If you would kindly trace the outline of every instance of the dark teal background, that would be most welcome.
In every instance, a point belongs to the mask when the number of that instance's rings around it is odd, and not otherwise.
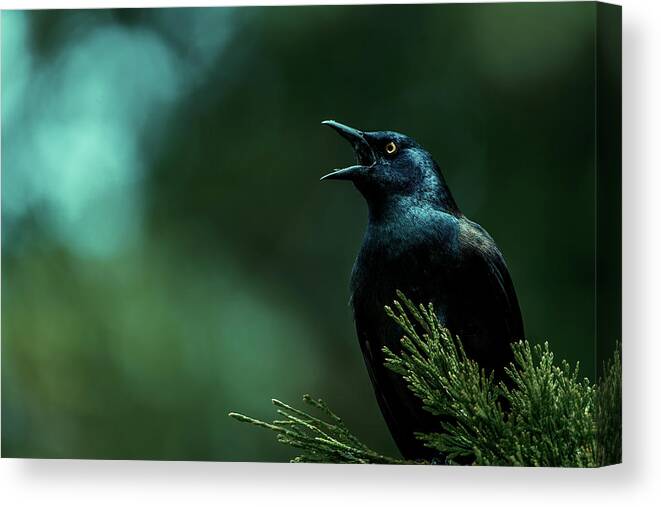
[[[591,3],[525,4],[2,12],[2,456],[215,460],[287,460],[292,454],[269,434],[227,418],[231,409],[266,419],[272,417],[271,398],[295,402],[306,392],[323,397],[366,442],[383,452],[396,453],[375,402],[354,333],[348,302],[348,279],[367,216],[362,200],[349,184],[318,182],[319,176],[352,160],[350,148],[319,122],[331,118],[368,130],[393,129],[413,136],[435,155],[463,212],[491,232],[507,259],[520,300],[529,339],[549,342],[558,357],[581,362],[583,375],[594,377],[594,129],[595,5]]]

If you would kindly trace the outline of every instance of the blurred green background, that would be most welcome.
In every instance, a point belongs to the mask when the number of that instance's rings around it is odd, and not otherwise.
[[[289,459],[291,450],[276,443],[270,433],[237,423],[226,415],[232,410],[267,419],[272,417],[271,397],[296,402],[304,392],[325,398],[359,436],[380,451],[397,454],[375,402],[355,336],[348,301],[348,280],[367,217],[361,197],[347,184],[318,182],[320,175],[353,159],[349,146],[318,122],[331,118],[368,130],[394,129],[413,136],[436,156],[464,213],[485,226],[505,253],[521,303],[527,334],[535,341],[548,340],[559,357],[582,362],[583,374],[594,377],[594,3],[43,11],[2,13],[2,452],[3,456],[266,461]]]

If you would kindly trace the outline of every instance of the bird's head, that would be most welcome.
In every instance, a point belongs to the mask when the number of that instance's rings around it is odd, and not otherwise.
[[[364,132],[331,120],[321,122],[334,129],[352,145],[356,158],[356,164],[345,168],[337,169],[322,177],[321,180],[350,180],[366,199],[371,209],[402,198],[412,198],[419,202],[437,205],[452,213],[458,212],[442,175],[431,154],[410,137],[393,131],[384,131]]]

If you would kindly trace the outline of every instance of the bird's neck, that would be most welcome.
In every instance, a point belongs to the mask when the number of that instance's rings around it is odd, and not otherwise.
[[[412,210],[416,212],[435,210],[458,218],[463,216],[456,203],[438,166],[434,162],[433,166],[425,167],[421,176],[418,180],[412,182],[411,187],[402,189],[401,192],[363,192],[369,208],[370,223],[379,223],[395,221]]]
[[[369,220],[369,225],[395,225],[407,217],[422,217],[435,215],[439,213],[461,218],[461,213],[450,193],[440,193],[436,188],[433,194],[427,193],[408,195],[391,195],[383,199],[374,199],[368,200]]]
[[[376,251],[384,258],[398,257],[421,244],[431,244],[446,241],[453,237],[461,220],[461,215],[449,213],[435,203],[413,199],[409,197],[391,201],[386,205],[378,207],[370,206],[368,225],[363,241],[362,249],[368,251]]]

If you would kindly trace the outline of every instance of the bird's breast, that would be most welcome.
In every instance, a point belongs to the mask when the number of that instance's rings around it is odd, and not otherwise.
[[[456,265],[459,261],[456,246],[451,232],[441,230],[437,227],[415,232],[392,234],[388,230],[385,235],[382,230],[369,231],[355,262],[351,282],[353,312],[358,329],[370,329],[370,339],[392,347],[394,341],[398,342],[401,336],[401,332],[385,313],[384,306],[392,304],[398,290],[417,303],[433,303],[442,322],[446,299],[453,292],[447,289],[455,284]]]

